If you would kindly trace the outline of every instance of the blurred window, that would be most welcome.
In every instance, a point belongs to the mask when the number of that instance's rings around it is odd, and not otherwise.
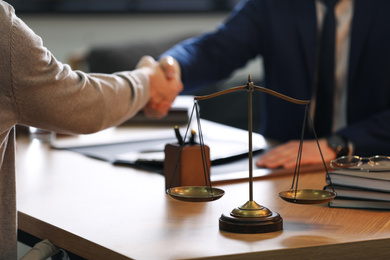
[[[229,11],[241,0],[4,0],[14,6],[18,12],[39,13],[103,13],[112,12],[116,13],[131,12],[210,12]]]

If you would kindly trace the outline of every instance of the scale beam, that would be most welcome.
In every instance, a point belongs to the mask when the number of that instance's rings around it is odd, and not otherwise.
[[[253,121],[252,116],[252,97],[254,91],[260,91],[299,105],[304,105],[308,108],[311,100],[303,100],[295,99],[272,90],[254,85],[249,74],[247,85],[232,88],[208,95],[202,96],[194,96],[194,102],[196,106],[197,101],[209,99],[229,93],[243,90],[247,90],[248,94],[248,116],[249,176],[249,200],[243,205],[234,209],[229,214],[222,214],[219,220],[219,226],[221,230],[236,233],[261,233],[278,231],[283,229],[283,220],[279,214],[270,210],[267,208],[256,203],[253,199],[253,168],[252,125]],[[308,113],[306,109],[302,132],[300,149],[298,153],[296,170],[294,175],[292,188],[288,191],[279,193],[280,197],[289,202],[301,204],[317,204],[326,202],[333,199],[335,195],[334,191],[326,194],[317,190],[297,190],[303,140],[303,135],[306,124],[306,118]],[[209,180],[210,187],[187,187],[171,188],[166,192],[177,199],[188,201],[208,201],[220,198],[224,192],[218,189],[212,188]],[[199,114],[197,114],[199,129],[199,135],[202,136],[200,127]],[[295,192],[293,188],[295,179],[296,181]],[[322,156],[317,137],[316,137],[317,143]],[[314,126],[310,124],[315,135]],[[326,171],[326,166],[324,160],[323,161]],[[203,141],[200,146],[204,146]],[[210,174],[206,177],[210,178]],[[172,191],[177,190],[177,192]]]

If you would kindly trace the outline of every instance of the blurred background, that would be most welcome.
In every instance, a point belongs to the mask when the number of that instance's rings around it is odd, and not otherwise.
[[[73,69],[81,69],[88,72],[102,72],[109,73],[122,70],[132,70],[141,56],[146,54],[156,56],[181,40],[213,29],[226,18],[229,13],[240,0],[8,0],[14,7],[18,16],[37,34],[42,37],[44,45],[51,51],[58,60],[70,64]],[[228,95],[217,100],[203,101],[201,117],[236,127],[247,129],[247,108],[245,96],[236,102],[236,96]],[[260,85],[262,76],[260,59],[258,58],[242,69],[236,71],[231,77],[200,92],[188,94],[202,95],[245,84],[250,73],[255,84]],[[214,108],[225,104],[231,104],[237,102],[237,106],[227,106],[222,113]],[[259,120],[254,123],[254,129],[259,128]],[[254,99],[260,99],[261,94],[256,94]],[[260,118],[259,114],[255,114],[254,118]]]

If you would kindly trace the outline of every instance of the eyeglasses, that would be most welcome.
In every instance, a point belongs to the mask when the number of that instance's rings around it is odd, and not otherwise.
[[[390,156],[385,156],[377,155],[370,157],[348,156],[343,156],[331,161],[330,166],[334,169],[341,169],[360,170],[370,172],[377,172],[390,171]]]

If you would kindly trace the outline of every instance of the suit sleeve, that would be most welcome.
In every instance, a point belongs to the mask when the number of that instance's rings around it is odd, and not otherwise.
[[[386,155],[390,155],[390,109],[386,109],[367,118],[352,124],[341,130],[338,133],[343,136],[352,141],[354,145],[354,154],[361,156]]]
[[[212,84],[229,76],[234,70],[243,66],[251,59],[256,57],[260,53],[261,43],[259,40],[261,36],[259,25],[260,14],[256,13],[260,1],[242,1],[229,16],[224,23],[220,24],[214,32],[206,33],[200,36],[183,41],[161,55],[162,56],[170,55],[177,59],[181,67],[182,79],[186,92]]]

